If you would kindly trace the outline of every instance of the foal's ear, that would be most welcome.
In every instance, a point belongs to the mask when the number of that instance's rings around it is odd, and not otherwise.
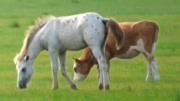
[[[28,61],[29,60],[29,56],[27,54],[24,58],[25,61]]]
[[[74,61],[78,63],[80,62],[80,60],[76,58],[73,57]]]

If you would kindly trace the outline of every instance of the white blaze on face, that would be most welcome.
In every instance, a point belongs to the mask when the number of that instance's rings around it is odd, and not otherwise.
[[[73,81],[77,83],[78,82],[83,81],[87,76],[88,75],[83,75],[79,73],[74,72],[74,77]]]

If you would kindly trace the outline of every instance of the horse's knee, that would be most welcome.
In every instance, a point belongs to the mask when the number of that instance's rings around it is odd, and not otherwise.
[[[103,71],[108,72],[109,68],[108,70],[108,65],[104,64],[103,63],[99,70],[101,71],[99,72]]]
[[[108,64],[105,58],[101,57],[99,60],[99,64],[98,62],[99,68],[100,70],[103,69],[107,70],[106,69],[108,70]],[[103,67],[103,68],[102,69],[102,67]]]

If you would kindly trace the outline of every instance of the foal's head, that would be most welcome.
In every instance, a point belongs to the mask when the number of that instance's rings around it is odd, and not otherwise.
[[[90,70],[91,66],[88,61],[78,60],[80,59],[74,59],[74,67],[73,65],[74,72],[74,81],[76,82],[83,81],[87,76]]]
[[[14,59],[14,63],[16,64],[17,76],[18,74],[17,79],[17,86],[21,89],[22,89],[26,88],[28,83],[30,80],[33,73],[33,71],[32,62],[30,60],[28,55],[23,57],[23,58],[18,56],[18,54]]]

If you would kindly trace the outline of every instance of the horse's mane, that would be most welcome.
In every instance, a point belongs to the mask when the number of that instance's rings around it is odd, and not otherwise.
[[[23,60],[24,56],[26,56],[28,48],[32,40],[38,31],[51,19],[56,18],[53,16],[43,16],[38,18],[37,18],[34,25],[29,27],[27,31],[26,30],[26,35],[23,42],[23,45],[19,54],[17,54],[14,60],[15,63],[18,59],[19,61]]]

